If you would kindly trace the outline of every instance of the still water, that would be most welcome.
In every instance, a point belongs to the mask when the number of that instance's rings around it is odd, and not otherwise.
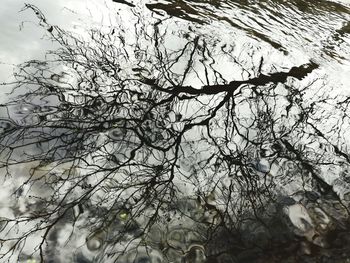
[[[332,1],[274,0],[200,1],[75,0],[50,2],[41,0],[27,2],[6,0],[1,5],[0,74],[0,168],[2,187],[0,194],[0,262],[136,262],[222,263],[227,262],[350,262],[349,216],[350,202],[350,122],[349,118],[350,90],[350,3],[346,0]]]

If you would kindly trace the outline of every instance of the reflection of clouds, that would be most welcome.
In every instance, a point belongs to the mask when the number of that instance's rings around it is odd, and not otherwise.
[[[122,256],[125,263],[131,260],[135,262],[162,262],[164,257],[161,252],[157,252],[157,246],[167,244],[171,248],[167,251],[169,255],[185,254],[185,262],[201,262],[205,260],[204,248],[201,246],[203,242],[202,237],[194,230],[189,228],[190,226],[183,224],[181,227],[175,226],[174,222],[180,222],[184,216],[191,217],[196,220],[206,221],[203,223],[214,223],[214,216],[219,214],[215,206],[217,200],[211,200],[207,195],[206,200],[206,204],[201,207],[198,203],[192,202],[186,203],[181,200],[178,204],[181,215],[174,221],[173,222],[170,218],[166,234],[159,233],[156,229],[153,229],[156,237],[147,237],[146,242],[156,247],[148,249],[142,247],[128,252]],[[209,142],[205,142],[205,135],[199,127],[186,134],[182,149],[184,152],[177,162],[173,164],[179,165],[176,171],[182,171],[184,176],[193,187],[199,189],[203,188],[205,189],[210,188],[216,181],[220,183],[221,176],[216,173],[218,167],[214,169],[205,169],[215,162],[210,163],[208,162],[202,167],[199,159],[206,160],[213,157],[217,154],[210,156],[211,146]],[[85,258],[92,258],[92,262],[108,239],[112,239],[120,233],[123,228],[125,231],[123,238],[127,239],[132,236],[138,238],[142,233],[138,224],[136,221],[130,220],[130,224],[125,223],[130,215],[125,211],[119,212],[114,219],[114,207],[109,213],[113,215],[112,222],[107,226],[109,234],[98,232],[84,233],[84,243],[80,252]],[[245,88],[246,94],[235,95],[243,101],[238,101],[236,107],[240,109],[237,113],[238,117],[233,122],[241,124],[238,130],[245,134],[250,139],[254,139],[259,135],[259,131],[254,125],[256,119],[265,115],[258,115],[268,108],[259,109],[259,105],[256,105],[257,109],[252,106],[254,101],[260,99],[252,93],[252,88],[248,86]],[[105,134],[104,139],[110,144],[106,145],[106,153],[113,153],[115,163],[118,165],[120,160],[124,161],[132,156],[131,148],[140,144],[137,140],[134,146],[130,142],[134,140],[135,134],[128,126],[128,129],[123,125],[119,127],[118,124],[113,124],[113,128]],[[171,124],[174,120],[181,121],[188,114],[187,118],[194,117],[203,118],[207,115],[207,110],[213,107],[214,103],[218,103],[223,98],[220,96],[204,96],[199,98],[196,104],[190,102],[184,106],[182,117],[177,120],[176,116],[169,118]],[[305,207],[300,205],[291,204],[286,207],[286,214],[294,226],[301,228],[301,230],[309,233],[307,234],[298,232],[299,236],[305,236],[309,239],[313,239],[309,225],[302,225],[306,222],[310,221]],[[243,181],[249,179],[255,173],[261,174],[262,176],[270,171],[270,160],[259,159],[252,161],[250,170],[244,167],[239,171],[231,171]],[[145,138],[152,142],[158,142],[164,139],[165,135],[161,133],[162,139],[154,138],[157,133],[152,125],[155,124],[156,128],[162,130],[163,124],[158,120],[164,117],[160,114],[157,122],[153,122],[153,117],[146,117],[150,119],[143,122]],[[49,112],[53,109],[47,108],[38,108],[33,105],[24,103],[15,106],[13,114],[26,117],[32,114],[36,114],[40,115],[39,112]],[[253,238],[252,243],[257,242],[261,245],[267,245],[266,234],[262,226],[247,228],[247,243]],[[253,179],[248,181],[247,185],[241,182],[241,185],[237,185],[238,190],[246,190],[247,197],[255,196],[252,193],[259,197],[260,192],[256,190],[263,190],[271,186],[266,187],[266,182],[263,182],[264,189],[260,189],[260,183]],[[212,136],[218,137],[218,141],[223,138],[225,129],[228,125],[223,122],[225,112],[219,112],[217,115],[217,120],[211,123],[213,129]],[[229,155],[230,149],[228,149],[227,154],[229,156],[234,155],[237,147],[247,160],[251,160],[256,149],[251,149],[243,144],[247,139],[242,139],[242,143],[233,144],[232,151]],[[117,189],[118,185],[118,181],[112,182],[103,186],[103,182],[101,177],[101,188],[106,194],[101,206],[114,201],[113,188]],[[130,179],[131,183],[143,183],[142,179],[145,171],[138,171],[138,165],[134,168],[130,169],[130,173],[125,173],[125,179]],[[288,173],[289,177],[293,178],[293,182],[298,182],[297,189],[300,185],[304,185],[302,179],[299,183],[295,177],[302,177],[306,175],[298,165],[292,163]],[[258,52],[258,49],[250,50],[249,56],[242,55],[243,59],[238,63],[241,63],[249,68],[257,64],[257,58],[261,56],[254,55],[254,52]],[[195,70],[200,71],[201,66],[205,65],[209,67],[210,63],[194,64],[192,74],[188,79],[189,83],[196,83],[205,77],[202,75],[197,76]],[[291,122],[296,122],[298,115],[298,107],[294,107],[295,111],[290,111],[288,117],[283,120],[281,125],[291,126]],[[72,102],[81,105],[87,104],[85,94],[70,94],[71,97],[67,96],[68,100],[72,97]],[[74,111],[68,112],[79,120],[86,117],[82,108],[77,107]],[[242,75],[242,79],[247,79],[252,74],[243,66],[237,69]],[[48,191],[42,187],[39,183],[31,189],[37,194],[41,189],[45,195]],[[88,80],[93,76],[94,71],[89,68],[86,72],[83,66],[81,71],[85,73]],[[91,180],[91,184],[86,183],[86,185],[81,184],[81,188],[85,189],[97,184],[100,180],[96,179],[95,181]],[[253,46],[243,44],[243,48],[235,49],[242,53],[253,48]],[[296,207],[303,212],[301,217],[291,219],[291,214],[296,215]],[[276,115],[280,116],[280,104],[276,102],[274,97],[270,104],[276,104],[277,111]],[[179,185],[183,183],[180,175],[176,174],[177,178],[172,181],[174,184]],[[51,80],[57,82],[62,82],[60,75],[51,75]],[[234,212],[239,209],[237,205],[227,208],[227,213]],[[260,92],[273,91],[274,87],[262,87]],[[65,179],[69,179],[72,174],[63,172],[61,176]],[[148,182],[151,187],[147,191],[148,194],[153,188],[155,181],[151,180]],[[282,182],[280,188],[291,188],[289,185]],[[175,130],[181,131],[184,125],[178,124]],[[8,123],[2,123],[4,131],[8,130]],[[95,160],[87,160],[87,157],[84,161],[92,164],[96,164]],[[237,196],[232,194],[228,198],[229,202]],[[307,147],[300,149],[302,152],[311,151]],[[90,117],[100,116],[96,112],[92,112]],[[184,62],[180,62],[179,66],[183,71]],[[244,209],[249,210],[249,204],[244,204]],[[228,181],[228,185],[233,189],[234,184]],[[240,196],[236,198],[244,201],[245,197]],[[175,27],[175,24],[169,23],[168,27]],[[90,91],[84,87],[86,94],[90,94]],[[237,158],[238,166],[240,161],[245,158]],[[127,79],[129,72],[127,68],[125,72]],[[282,151],[284,146],[280,145],[278,150]],[[149,251],[155,255],[152,259],[150,256]],[[135,39],[127,39],[132,44]],[[262,127],[260,130],[264,130],[264,123],[261,122]],[[249,164],[243,160],[243,166]],[[153,171],[148,174],[153,178]],[[144,206],[146,210],[149,208],[148,204]],[[209,189],[203,192],[210,192],[213,189]],[[150,44],[146,40],[143,45]],[[228,168],[234,169],[231,167],[224,167],[224,171]],[[207,216],[209,220],[201,220]],[[134,95],[134,99],[137,100],[138,96]],[[235,77],[228,76],[229,80]],[[258,200],[262,203],[267,200]],[[187,147],[186,142],[191,142]],[[223,158],[218,160],[223,163]],[[132,63],[130,63],[125,67],[129,67]],[[268,140],[266,144],[272,144]],[[296,145],[291,141],[292,145],[288,147]],[[24,210],[28,207],[24,206],[22,210]],[[211,219],[210,213],[214,214]],[[264,117],[269,121],[268,116]],[[58,243],[65,243],[59,240]],[[234,55],[239,57],[239,53]],[[277,133],[282,133],[282,131],[277,131]],[[270,150],[274,153],[274,148]],[[99,175],[93,174],[97,178]],[[77,195],[82,194],[77,191]],[[66,80],[70,77],[65,76]],[[256,233],[252,234],[253,229]],[[152,66],[152,60],[149,65]],[[287,84],[293,84],[291,81]],[[231,136],[235,138],[240,136]],[[213,77],[210,73],[208,76]],[[204,44],[200,41],[200,45]],[[226,55],[230,53],[226,51]],[[242,195],[242,191],[238,194]],[[42,195],[47,198],[49,196]],[[101,254],[101,258],[105,255]],[[72,82],[68,79],[67,82]],[[207,193],[204,193],[205,197]]]
[[[39,29],[31,24],[27,24],[20,32],[19,27],[22,21],[35,20],[35,17],[30,12],[18,13],[24,7],[24,2],[6,0],[2,4],[0,20],[2,25],[1,29],[0,54],[0,61],[10,64],[17,64],[34,57],[42,57],[46,49],[52,45],[41,40],[40,39],[42,35]],[[2,78],[10,73],[11,68],[4,68],[4,66],[0,72],[1,79]],[[40,1],[44,3],[46,1]],[[56,4],[59,5],[58,1]]]
[[[29,10],[22,12],[18,12],[23,8],[26,1],[22,1],[3,0],[1,4],[0,17],[1,28],[0,29],[1,38],[0,43],[0,77],[1,81],[10,77],[14,66],[25,61],[35,58],[43,58],[47,50],[57,48],[52,42],[46,40],[45,33],[37,26],[38,22],[34,13]],[[62,0],[53,1],[37,0],[32,0],[30,3],[40,8],[45,15],[49,23],[54,25],[58,24],[62,28],[75,31],[80,33],[82,27],[84,28],[86,22],[95,23],[99,24],[102,18],[109,12],[111,7],[107,8],[103,3],[99,3],[91,0],[87,1],[73,0],[66,1]]]

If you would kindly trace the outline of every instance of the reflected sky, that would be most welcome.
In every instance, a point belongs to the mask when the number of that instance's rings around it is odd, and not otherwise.
[[[338,5],[334,2],[320,1],[319,5],[304,6],[297,1],[276,1],[263,1],[258,4],[253,1],[231,1],[208,4],[204,1],[183,2],[177,1],[158,3],[152,0],[147,3],[134,1],[136,11],[146,13],[156,18],[168,17],[172,19],[168,22],[173,30],[184,29],[189,25],[199,34],[211,34],[220,38],[225,42],[234,41],[238,47],[238,52],[247,52],[251,45],[257,48],[268,63],[274,67],[285,68],[306,63],[310,59],[322,65],[331,81],[336,81],[340,86],[344,86],[348,80],[347,73],[350,69],[349,56],[349,32],[343,30],[350,18],[349,7]],[[20,11],[24,6],[25,1],[15,1],[5,0],[0,11],[1,18],[0,63],[0,75],[2,80],[11,78],[12,66],[32,58],[43,58],[47,49],[55,49],[55,44],[48,40],[46,32],[39,28],[37,19],[30,10]],[[106,26],[113,24],[114,15],[118,14],[124,22],[132,18],[131,8],[127,5],[118,2],[85,0],[53,1],[36,0],[30,2],[41,9],[51,24],[80,33],[87,28],[101,24]],[[168,39],[169,48],[180,39]],[[151,9],[154,13],[150,14]]]
[[[1,26],[0,31],[1,36],[0,45],[0,72],[1,80],[5,80],[11,76],[13,66],[31,59],[43,59],[48,50],[56,48],[55,44],[48,40],[46,32],[38,27],[38,21],[34,14],[29,10],[21,11],[27,3],[35,5],[42,11],[50,22],[54,25],[58,25],[65,29],[78,32],[82,31],[82,28],[89,27],[86,23],[90,21],[90,26],[94,23],[100,23],[104,20],[102,18],[108,11],[103,1],[81,0],[67,0],[47,1],[43,0],[25,1],[19,0],[15,1],[5,0],[1,2],[0,17]]]
[[[219,211],[227,204],[227,213],[235,213],[230,220],[253,216],[240,211],[239,206],[256,211],[254,205],[265,205],[271,189],[276,189],[277,201],[266,212],[283,217],[277,224],[288,227],[286,235],[298,237],[313,246],[323,247],[324,241],[319,239],[316,219],[322,213],[310,214],[321,209],[315,201],[298,192],[301,188],[327,205],[329,200],[321,198],[315,191],[327,192],[339,194],[344,199],[349,190],[340,174],[349,159],[347,152],[350,135],[347,99],[350,67],[349,56],[349,9],[332,1],[307,2],[302,0],[286,1],[168,1],[132,2],[135,6],[115,1],[32,1],[47,19],[29,9],[19,12],[25,3],[6,0],[0,14],[2,21],[0,48],[0,82],[11,80],[10,74],[13,66],[32,59],[45,59],[45,51],[59,47],[48,37],[60,36],[74,47],[78,54],[61,51],[55,54],[61,58],[53,62],[27,64],[29,72],[16,82],[23,96],[1,107],[1,113],[8,118],[0,121],[2,155],[10,157],[0,161],[5,174],[6,164],[14,163],[9,173],[22,175],[6,185],[10,190],[1,192],[0,211],[12,217],[31,214],[30,209],[42,211],[40,198],[49,199],[51,187],[60,186],[51,204],[65,196],[69,200],[57,230],[49,238],[51,247],[63,247],[70,234],[69,222],[76,220],[83,229],[83,234],[72,239],[72,247],[79,247],[77,263],[105,257],[104,244],[116,242],[113,238],[123,229],[125,234],[119,241],[139,238],[150,214],[160,209],[161,230],[154,228],[154,236],[145,236],[145,243],[122,256],[125,262],[133,262],[136,252],[138,262],[163,262],[165,254],[176,262],[181,254],[186,262],[205,262],[207,256],[223,253],[216,240],[204,248],[202,231],[207,229],[192,222],[217,226],[225,221]],[[267,246],[265,227],[256,222],[242,226],[245,246],[249,247],[259,240]],[[4,201],[11,191],[19,198],[13,212]],[[152,260],[144,252],[148,241],[154,247]],[[88,193],[83,205],[77,205],[74,199],[83,193]],[[30,171],[36,180],[31,187],[25,181]],[[31,191],[39,201],[33,201],[24,196]],[[273,216],[265,215],[271,227],[275,224]],[[23,251],[28,255],[33,248],[29,243]],[[191,225],[179,230],[182,220]],[[187,201],[175,202],[178,194]],[[99,226],[95,224],[101,216],[105,219]],[[328,217],[324,220],[317,220],[328,227]],[[252,207],[246,204],[253,195]],[[118,206],[113,201],[120,195]],[[278,232],[270,237],[279,239]],[[1,96],[0,103],[9,98]],[[339,214],[346,215],[341,206]],[[204,255],[209,246],[211,252]]]

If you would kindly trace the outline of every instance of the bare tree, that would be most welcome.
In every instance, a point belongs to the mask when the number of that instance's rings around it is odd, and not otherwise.
[[[126,28],[119,24],[108,28],[91,29],[80,36],[50,24],[40,10],[32,5],[25,5],[37,15],[40,23],[52,40],[59,44],[60,48],[49,53],[45,61],[29,61],[20,65],[14,75],[13,91],[8,102],[1,106],[0,166],[7,180],[19,183],[12,191],[18,201],[12,216],[1,216],[1,258],[10,260],[14,257],[22,258],[25,246],[33,236],[40,236],[33,248],[33,257],[39,257],[41,262],[59,262],[60,246],[57,240],[61,230],[70,225],[65,242],[78,242],[80,232],[85,246],[75,252],[75,262],[145,262],[143,258],[152,256],[154,262],[174,261],[178,257],[184,256],[185,262],[234,262],[235,258],[249,261],[246,251],[273,251],[274,245],[299,238],[320,247],[325,247],[327,229],[322,232],[311,225],[299,233],[278,226],[289,224],[279,214],[287,215],[298,204],[292,197],[301,194],[305,200],[302,207],[328,197],[337,202],[341,222],[347,222],[347,204],[334,187],[320,172],[324,167],[348,169],[349,161],[346,145],[341,145],[341,137],[347,127],[349,102],[347,98],[333,97],[325,92],[314,92],[321,79],[305,78],[319,67],[313,62],[278,72],[263,73],[264,58],[256,60],[257,54],[251,54],[252,68],[246,68],[246,61],[233,55],[234,44],[221,44],[218,40],[179,30],[175,36],[164,20],[158,20],[149,27],[140,14],[135,10],[135,39],[130,39]],[[229,61],[232,67],[247,77],[240,80],[226,79],[215,59],[220,56]],[[336,111],[342,114],[342,123],[332,124],[328,131],[323,130],[324,119]],[[178,46],[169,48],[167,39],[171,37],[180,41]],[[282,187],[286,183],[291,183],[290,193]],[[227,243],[219,243],[222,236]]]

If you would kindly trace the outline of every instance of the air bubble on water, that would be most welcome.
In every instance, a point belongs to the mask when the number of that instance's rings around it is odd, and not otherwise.
[[[167,243],[172,247],[176,249],[184,249],[185,245],[185,239],[186,241],[185,234],[185,230],[183,229],[173,229],[175,230],[171,230],[167,235]]]
[[[87,238],[86,244],[88,249],[91,251],[95,251],[101,249],[103,242],[101,238],[97,236],[93,235],[93,236]]]
[[[206,259],[204,247],[197,245],[193,245],[195,246],[191,246],[186,253],[185,258],[185,262],[188,263],[202,263],[206,262]]]
[[[129,250],[126,254],[126,255],[119,258],[116,262],[119,263],[161,263],[166,262],[164,257],[162,253],[156,249],[155,248],[147,247],[140,246],[140,247],[133,249]]]
[[[113,140],[119,140],[123,139],[123,138],[126,134],[127,132],[125,128],[119,127],[120,128],[115,128],[109,132],[108,136]]]

